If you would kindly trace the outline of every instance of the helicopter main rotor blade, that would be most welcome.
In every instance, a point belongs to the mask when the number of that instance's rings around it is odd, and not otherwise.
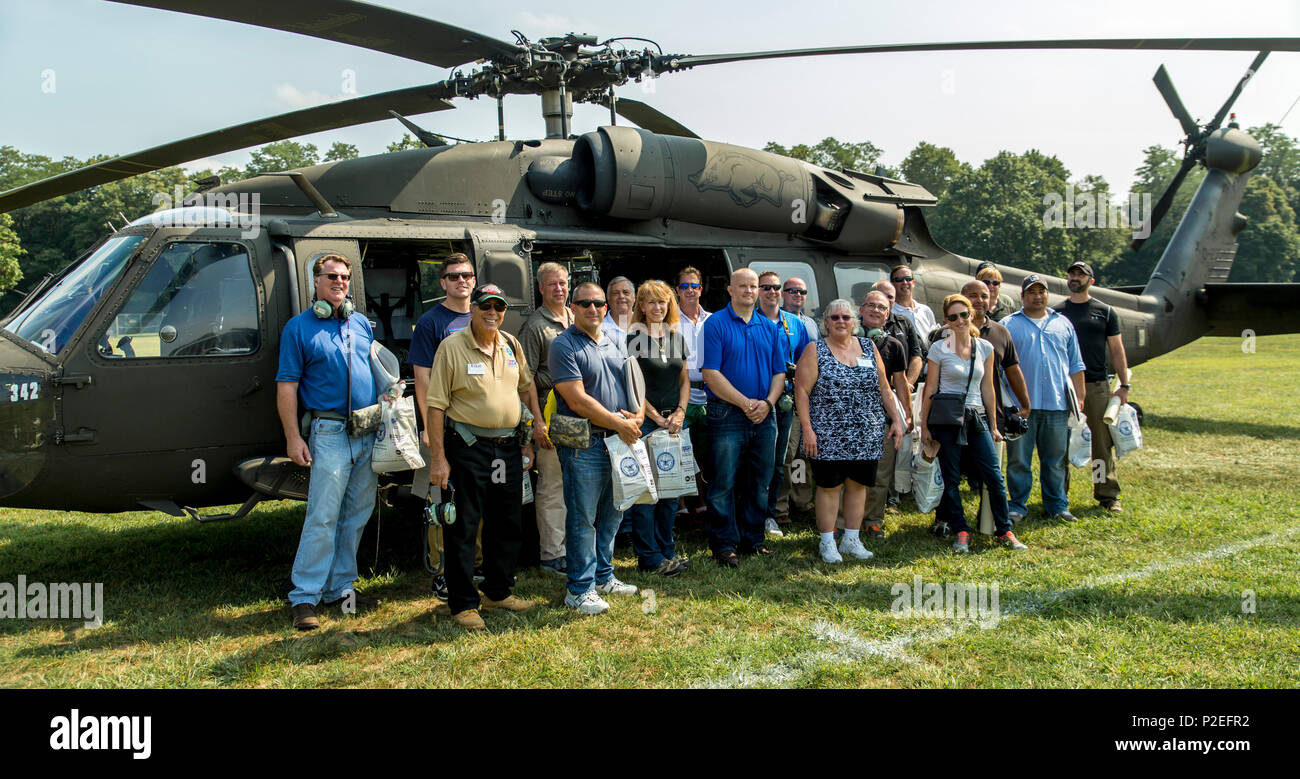
[[[442,67],[451,67],[482,58],[504,57],[513,60],[520,51],[520,47],[474,32],[411,14],[352,0],[170,0],[110,0],[115,2],[209,17],[285,31],[366,48]]]
[[[711,55],[691,55],[668,58],[670,67],[676,69],[701,65],[765,59],[867,53],[1012,49],[1103,49],[1138,50],[1300,51],[1300,38],[1150,38],[1146,39],[1077,39],[952,42],[901,44],[882,44],[798,49]]]
[[[1257,71],[1270,52],[1261,50],[1236,86],[1233,92],[1221,107],[1214,117],[1209,126],[1211,130],[1217,129],[1235,101],[1239,96],[1248,82]]]
[[[1197,133],[1199,128],[1183,104],[1173,85],[1165,66],[1161,65],[1153,78],[1157,88],[1170,109],[1181,125],[1185,134],[1190,135]]]
[[[439,83],[368,96],[299,110],[222,129],[97,163],[0,193],[0,214],[86,188],[205,157],[317,132],[390,119],[390,109],[409,115],[450,109],[454,106],[442,99],[448,91]]]
[[[1196,163],[1196,159],[1190,152],[1183,160],[1182,164],[1154,208],[1146,226],[1142,231],[1146,233],[1147,238],[1135,238],[1131,243],[1131,247],[1134,251],[1138,251],[1148,238],[1154,234],[1161,221],[1171,206],[1174,198],[1183,180],[1187,174]]]
[[[618,97],[614,108],[618,114],[647,130],[660,134],[691,138],[701,137],[674,119],[645,103],[633,99]],[[609,97],[603,95],[601,99],[593,101],[605,107],[609,106]]]

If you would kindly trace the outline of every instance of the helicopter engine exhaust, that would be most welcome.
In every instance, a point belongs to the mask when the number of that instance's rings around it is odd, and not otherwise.
[[[570,195],[579,209],[611,217],[634,220],[669,218],[723,228],[798,235],[852,249],[869,251],[887,248],[898,240],[902,211],[896,204],[863,199],[865,185],[856,186],[843,176],[791,158],[736,146],[656,133],[628,126],[604,127],[579,137],[567,165],[548,165],[546,171],[530,171],[529,186],[543,200]]]

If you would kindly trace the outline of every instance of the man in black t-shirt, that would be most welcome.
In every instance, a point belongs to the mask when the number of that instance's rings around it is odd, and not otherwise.
[[[1112,307],[1090,296],[1089,291],[1095,277],[1089,264],[1080,261],[1071,265],[1067,271],[1070,297],[1053,307],[1074,324],[1085,369],[1085,413],[1091,436],[1094,496],[1103,507],[1116,513],[1122,510],[1119,499],[1120,491],[1116,475],[1109,427],[1102,417],[1113,394],[1123,404],[1127,403],[1129,390],[1127,362],[1121,336],[1118,315]],[[1108,346],[1111,363],[1120,379],[1120,385],[1114,394],[1110,392],[1106,372]],[[1104,464],[1104,472],[1097,473],[1098,460]]]

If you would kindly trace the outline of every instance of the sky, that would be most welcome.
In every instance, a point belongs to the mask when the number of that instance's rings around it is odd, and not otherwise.
[[[947,147],[973,166],[1005,149],[1019,154],[1032,148],[1060,158],[1075,178],[1102,174],[1117,195],[1127,191],[1149,145],[1177,148],[1182,132],[1150,80],[1164,62],[1188,110],[1199,122],[1210,119],[1248,67],[1254,52],[1001,51],[873,54],[710,65],[619,88],[618,94],[650,103],[707,139],[759,148],[770,140],[788,146],[832,136],[846,142],[869,141],[884,150],[882,162],[895,167],[920,140]],[[359,96],[435,82],[450,74],[444,69],[348,45],[217,20],[96,0],[0,1],[0,144],[53,157],[122,154],[278,113],[354,96],[343,92],[349,77]],[[875,43],[1099,37],[1300,37],[1300,1],[1278,0],[1148,2],[1097,0],[1087,3],[831,0],[812,2],[657,0],[653,3],[390,0],[385,5],[512,42],[514,28],[533,39],[572,32],[650,37],[670,53],[697,54]],[[1234,106],[1243,127],[1272,122],[1300,137],[1300,92],[1300,52],[1271,54]],[[428,130],[485,141],[496,137],[496,101],[455,99],[456,109],[417,118]],[[405,130],[394,120],[302,137],[324,152],[334,140],[355,144],[363,155],[379,153]],[[507,136],[517,140],[544,136],[538,96],[516,96],[506,100]],[[574,131],[583,132],[608,123],[608,109],[580,104],[575,110]],[[190,169],[248,162],[245,150],[195,162]]]

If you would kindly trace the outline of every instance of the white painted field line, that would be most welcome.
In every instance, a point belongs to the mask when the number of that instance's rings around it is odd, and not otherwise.
[[[813,626],[813,633],[817,639],[831,642],[836,648],[801,654],[755,671],[739,671],[706,686],[713,688],[731,688],[757,686],[784,686],[821,663],[846,662],[872,657],[916,663],[917,659],[906,651],[910,646],[948,638],[981,624],[975,621],[950,620],[937,626],[923,628],[885,640],[874,640],[863,638],[851,629],[821,620]],[[1058,602],[1096,587],[1142,580],[1161,572],[1226,557],[1256,547],[1276,544],[1300,533],[1300,527],[1294,527],[1267,535],[1168,560],[1156,561],[1138,569],[1090,578],[1081,586],[1053,593],[1042,599],[1023,606],[1003,609],[1000,621],[1021,616],[1031,616]]]

